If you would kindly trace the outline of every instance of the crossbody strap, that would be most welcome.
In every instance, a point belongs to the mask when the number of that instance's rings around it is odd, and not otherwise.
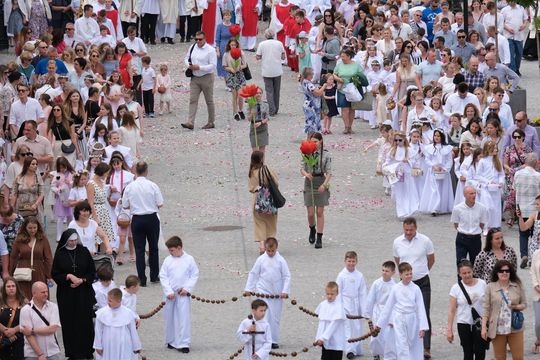
[[[30,267],[33,271],[33,265],[34,255],[34,251],[35,245],[37,241],[37,239],[35,239],[31,249],[31,263]]]
[[[43,315],[35,306],[36,305],[31,305],[31,307],[40,318],[45,324],[46,326],[50,326],[50,323]],[[57,345],[58,346],[59,346],[56,335],[56,333],[54,333],[54,338]]]
[[[196,44],[193,44],[190,50],[189,54],[188,63],[192,64],[191,63],[191,56],[193,51]]]
[[[463,281],[458,281],[458,285],[459,285],[469,305],[472,305],[472,303],[471,299],[462,282]]]
[[[504,289],[500,289],[499,291],[501,294],[503,299],[508,306],[510,304],[503,290]]]

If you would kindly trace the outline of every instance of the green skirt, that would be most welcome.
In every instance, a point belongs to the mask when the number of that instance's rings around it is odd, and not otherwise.
[[[304,205],[308,207],[315,206],[320,207],[329,206],[329,201],[330,193],[328,189],[321,193],[317,189],[324,183],[325,177],[323,176],[313,176],[313,188],[311,185],[311,181],[305,177],[304,190]],[[313,190],[313,197],[312,194],[312,188]]]

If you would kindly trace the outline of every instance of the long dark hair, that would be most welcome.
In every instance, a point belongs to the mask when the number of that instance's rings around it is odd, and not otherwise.
[[[308,136],[308,140],[314,138],[320,141],[319,159],[319,167],[321,172],[324,172],[323,165],[323,160],[324,144],[323,137],[321,133],[317,132],[313,132]]]
[[[18,303],[19,307],[22,307],[24,304],[24,297],[21,291],[18,283],[15,279],[11,277],[7,277],[3,282],[1,294],[2,294],[2,305],[7,305],[7,294],[6,287],[8,282],[10,281],[14,282],[14,283],[16,287],[16,291],[15,296]]]
[[[510,261],[506,260],[498,260],[495,264],[491,274],[491,282],[496,282],[499,280],[498,275],[499,272],[503,266],[508,266],[508,267],[510,271],[510,276],[509,280],[512,282],[519,284],[521,287],[521,281],[516,272],[516,270],[514,266]]]
[[[37,163],[37,159],[34,157],[30,156],[26,156],[24,161],[22,170],[19,176],[22,178],[23,177],[27,174],[31,163],[35,160]]]
[[[503,231],[499,228],[490,228],[488,232],[486,237],[486,241],[485,246],[483,250],[486,252],[488,252],[492,250],[492,242],[494,234],[497,233],[501,232]],[[504,241],[504,239],[501,244],[501,249],[503,250],[507,249],[506,248]]]
[[[250,166],[248,176],[250,179],[254,170],[259,169],[264,165],[264,152],[263,152],[256,150],[252,152]]]

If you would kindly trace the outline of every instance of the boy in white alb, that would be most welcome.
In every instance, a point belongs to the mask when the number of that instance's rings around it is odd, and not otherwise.
[[[339,287],[342,301],[346,314],[354,316],[362,315],[366,314],[367,287],[363,274],[356,269],[357,261],[357,254],[353,251],[348,251],[345,255],[345,267],[338,275],[336,281]],[[355,319],[346,320],[345,326],[347,339],[362,336],[362,324],[361,320]],[[346,343],[346,355],[348,359],[352,359],[356,355],[362,355],[362,342]]]
[[[282,305],[282,299],[288,298],[290,290],[290,273],[287,263],[277,250],[278,246],[278,241],[274,238],[269,238],[265,240],[265,253],[259,256],[249,274],[244,294],[249,296],[251,292],[274,295],[280,295],[280,298],[268,299],[265,300],[268,306],[265,319],[270,324],[272,335],[272,349],[279,348],[279,327]]]
[[[392,261],[387,261],[382,264],[382,276],[373,282],[368,295],[366,311],[366,315],[375,323],[378,321],[383,311],[391,290],[396,283],[394,279],[392,278],[395,273],[395,263]],[[370,349],[373,356],[374,360],[378,360],[383,354],[385,359],[395,359],[396,357],[393,345],[394,340],[392,327],[387,326],[386,328],[382,328],[377,337],[372,337],[370,343]]]
[[[199,271],[195,261],[192,256],[183,251],[183,246],[182,241],[178,236],[174,236],[169,239],[165,243],[169,251],[170,255],[166,257],[160,270],[159,276],[164,295],[166,297],[165,314],[165,340],[168,348],[177,350],[183,353],[189,353],[189,348],[191,340],[191,324],[190,311],[191,297],[186,295],[192,291],[198,279]]]
[[[346,346],[346,332],[345,327],[346,319],[346,315],[341,298],[338,297],[339,291],[339,285],[335,282],[329,282],[326,286],[325,290],[326,296],[326,300],[320,303],[315,311],[318,315],[319,323],[315,340],[314,345],[322,347],[322,353],[321,360],[341,360]]]
[[[96,303],[96,307],[99,309],[107,306],[108,298],[108,292],[116,287],[116,283],[112,280],[113,276],[112,269],[108,266],[102,266],[98,269],[97,274],[98,280],[92,284],[95,293]]]
[[[412,282],[412,266],[406,262],[401,262],[398,267],[400,275],[401,281],[392,288],[386,304],[382,313],[376,324],[376,328],[383,329],[389,325],[393,327],[394,337],[394,346],[396,350],[397,359],[402,360],[409,359],[414,360],[423,358],[423,344],[422,339],[425,333],[429,328],[421,291],[419,287]]]
[[[271,328],[268,322],[264,319],[268,307],[265,301],[258,299],[251,302],[251,315],[242,321],[236,333],[237,338],[244,344],[244,351],[246,360],[269,360],[272,342]],[[255,345],[253,347],[253,340],[255,341]],[[255,333],[253,335],[248,333]]]
[[[125,281],[125,286],[121,286],[122,296],[122,305],[128,308],[137,314],[136,308],[137,300],[137,293],[140,288],[140,281],[137,275],[129,275]]]
[[[142,346],[136,328],[136,314],[129,309],[122,305],[122,292],[117,287],[108,292],[108,306],[98,310],[96,314],[94,346],[99,360],[133,360],[137,359],[137,353],[141,352]]]

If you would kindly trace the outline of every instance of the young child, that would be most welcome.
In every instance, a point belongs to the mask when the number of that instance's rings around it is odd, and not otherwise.
[[[320,303],[315,311],[318,315],[319,323],[315,340],[314,345],[322,347],[322,353],[321,360],[338,360],[342,359],[346,344],[346,315],[341,298],[338,298],[339,288],[338,284],[332,281],[327,284],[325,290],[326,296],[326,300]]]
[[[106,360],[131,359],[137,358],[135,354],[142,350],[142,345],[137,332],[136,323],[137,318],[135,313],[126,307],[122,305],[122,293],[120,289],[114,288],[107,293],[107,306],[97,311],[95,325],[95,334],[93,346],[97,354],[97,359]]]
[[[183,353],[189,353],[189,348],[191,341],[191,314],[190,310],[191,298],[186,294],[192,291],[196,284],[199,275],[199,271],[196,262],[192,256],[183,251],[183,243],[179,236],[173,236],[167,240],[165,244],[169,251],[170,255],[165,258],[160,270],[159,276],[164,295],[166,297],[165,314],[165,340],[169,349],[175,349]]]
[[[129,275],[125,281],[125,285],[120,288],[122,292],[122,305],[130,309],[135,313],[136,313],[137,294],[140,288],[140,281],[137,275]]]
[[[396,283],[393,277],[395,273],[395,263],[392,261],[387,261],[382,264],[382,276],[373,282],[369,292],[367,300],[366,315],[375,323],[378,321],[386,303],[391,290]],[[393,339],[392,327],[387,327],[382,329],[378,336],[371,338],[370,349],[375,360],[379,360],[381,355],[385,355],[385,358],[395,358],[394,350],[392,345]],[[394,356],[390,356],[392,352]]]
[[[336,92],[337,88],[335,84],[335,80],[333,74],[325,74],[323,79],[327,85],[324,92],[324,99],[326,103],[328,110],[325,116],[323,125],[322,134],[332,134],[331,127],[332,117],[339,115],[336,102]]]
[[[116,40],[113,36],[109,34],[109,28],[105,25],[100,25],[99,27],[100,33],[93,40],[93,44],[97,45],[98,46],[102,44],[106,44],[110,45],[110,47],[114,49],[116,46]]]
[[[278,242],[275,238],[271,237],[266,239],[265,244],[265,253],[259,256],[249,274],[244,294],[249,296],[251,292],[274,295],[280,295],[280,298],[267,299],[268,308],[266,312],[266,320],[270,324],[272,336],[272,348],[275,349],[279,348],[279,325],[281,316],[282,300],[287,298],[290,291],[290,273],[286,260],[278,253]]]
[[[156,74],[153,68],[150,67],[151,61],[151,56],[144,56],[141,58],[142,66],[142,81],[140,86],[142,86],[143,98],[143,102],[145,110],[145,116],[153,118],[155,116],[154,111],[154,95],[157,91],[156,82]]]
[[[357,261],[357,254],[353,251],[348,251],[345,255],[345,267],[337,276],[336,282],[341,290],[341,296],[345,312],[349,315],[357,316],[366,314],[366,310],[367,286],[363,274],[356,269]],[[345,326],[346,336],[347,339],[357,337],[362,335],[362,323],[358,320],[346,320]],[[362,342],[346,343],[346,355],[348,359],[352,359],[355,355],[362,355]]]
[[[308,37],[305,31],[301,31],[296,38],[296,53],[298,57],[299,65],[299,73],[302,74],[303,69],[307,67],[312,67],[311,58],[311,52],[310,47],[308,43]]]
[[[422,295],[419,287],[412,282],[412,267],[409,263],[403,262],[398,265],[401,281],[392,287],[388,299],[380,316],[375,325],[380,329],[384,329],[389,325],[393,328],[394,338],[394,346],[396,351],[397,359],[423,359],[423,344],[422,339],[426,330],[429,330],[429,328]]]
[[[113,279],[113,273],[112,269],[108,266],[100,266],[97,272],[98,281],[94,282],[92,286],[94,290],[96,299],[96,308],[100,309],[107,306],[107,296],[108,292],[117,287]]]
[[[454,204],[459,204],[464,200],[463,191],[467,179],[466,176],[468,170],[472,163],[472,158],[473,158],[471,145],[468,141],[464,141],[461,145],[460,152],[458,156],[454,158],[454,171],[458,181],[457,184],[454,201]]]
[[[251,360],[255,359],[260,360],[266,360],[270,359],[269,352],[270,354],[272,343],[272,338],[271,327],[265,319],[266,312],[268,308],[267,304],[264,300],[256,299],[251,304],[251,315],[242,321],[236,333],[237,338],[244,343],[244,351],[246,360]],[[260,334],[255,335],[255,345],[253,348],[252,339],[252,335],[245,333],[248,332],[263,332]],[[254,347],[256,353],[252,353]]]
[[[166,105],[166,109],[167,113],[170,113],[171,89],[170,91],[171,83],[171,79],[168,73],[168,68],[167,64],[161,64],[159,68],[160,72],[157,76],[156,80],[157,84],[156,84],[158,91],[159,111],[159,115],[163,115],[164,106]],[[166,90],[162,93],[160,89]]]
[[[390,119],[390,114],[387,108],[387,100],[391,97],[389,93],[388,95],[386,85],[382,82],[377,85],[377,93],[375,99],[375,117],[379,126],[385,121]]]
[[[72,210],[69,206],[68,200],[71,188],[73,184],[73,179],[72,175],[74,169],[65,157],[61,156],[56,159],[56,171],[52,171],[50,174],[51,180],[51,192],[54,196],[54,204],[53,206],[54,214],[57,220],[56,227],[57,233],[56,240],[59,241],[64,229],[65,224],[70,222],[72,218]]]
[[[83,201],[87,200],[87,196],[86,187],[88,180],[88,170],[83,170],[78,172],[73,175],[73,186],[69,193],[68,202],[69,206],[73,208],[78,204],[83,202]]]
[[[379,150],[377,159],[376,172],[377,175],[382,176],[382,165],[386,159],[388,153],[391,147],[393,139],[393,132],[392,125],[390,121],[387,121],[379,126],[380,137],[372,142],[364,148],[364,152],[366,152],[373,147],[379,146]],[[390,197],[391,186],[386,178],[387,177],[383,177],[383,186],[385,190],[385,194]]]

